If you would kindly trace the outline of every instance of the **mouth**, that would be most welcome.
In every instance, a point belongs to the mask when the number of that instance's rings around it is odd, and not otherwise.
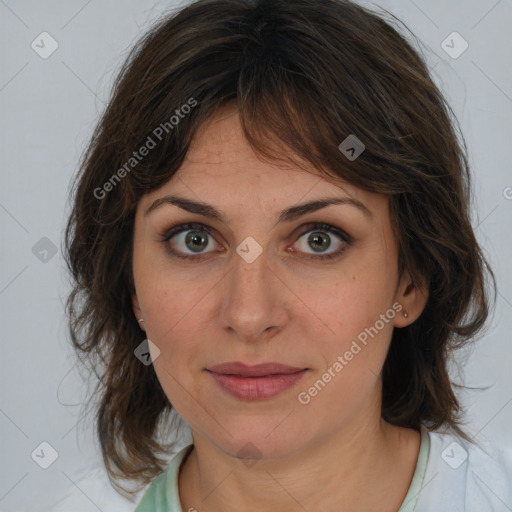
[[[296,384],[309,369],[285,365],[278,363],[266,363],[250,366],[237,362],[231,362],[213,366],[205,369],[209,373],[224,392],[241,399],[252,400],[265,399],[273,397],[287,390]]]
[[[240,362],[229,362],[220,364],[207,368],[206,370],[217,374],[228,375],[233,375],[241,377],[263,377],[275,375],[289,375],[308,369],[305,368],[290,366],[274,362],[264,363],[250,366]]]

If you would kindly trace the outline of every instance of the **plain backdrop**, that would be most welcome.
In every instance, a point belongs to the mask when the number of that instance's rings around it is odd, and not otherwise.
[[[0,270],[0,303],[2,340],[0,418],[0,511],[133,511],[134,505],[121,499],[109,485],[94,438],[90,415],[79,421],[85,386],[70,349],[63,304],[69,290],[60,248],[68,207],[69,184],[77,169],[77,162],[108,97],[113,76],[133,43],[164,11],[179,5],[175,2],[151,2],[139,0],[76,0],[70,1],[0,0],[0,106],[2,114],[0,120],[0,223],[2,230]],[[511,39],[512,7],[511,0],[475,0],[455,1],[383,0],[376,3],[401,18],[423,42],[429,67],[460,121],[469,149],[476,195],[473,225],[498,278],[498,302],[486,336],[453,367],[453,376],[468,386],[488,388],[462,394],[471,431],[511,448],[512,398],[511,358],[512,300],[512,269],[510,263],[512,244],[512,153],[511,136],[512,108]],[[58,44],[57,49],[49,56],[43,54]],[[444,40],[450,41],[451,50],[442,46]],[[55,459],[47,469],[40,467]]]

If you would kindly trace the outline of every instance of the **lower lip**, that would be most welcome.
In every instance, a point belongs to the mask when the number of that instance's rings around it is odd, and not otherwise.
[[[300,380],[307,370],[307,369],[291,374],[280,374],[262,377],[243,377],[209,372],[222,389],[234,396],[238,398],[254,400],[270,398],[283,392],[295,385]]]

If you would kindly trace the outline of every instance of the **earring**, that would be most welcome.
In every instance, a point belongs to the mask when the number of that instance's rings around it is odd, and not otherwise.
[[[144,322],[144,319],[142,318],[137,321],[141,322]]]
[[[408,317],[408,313],[404,311],[403,315],[406,319]]]

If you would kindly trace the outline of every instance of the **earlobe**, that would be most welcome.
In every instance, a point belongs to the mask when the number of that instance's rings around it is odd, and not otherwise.
[[[421,314],[425,307],[429,296],[428,287],[424,282],[419,286],[414,284],[408,273],[404,278],[403,283],[400,287],[395,300],[402,305],[402,309],[395,319],[394,325],[399,328],[408,326],[413,323]]]
[[[145,332],[145,328],[143,315],[139,305],[138,299],[136,294],[134,293],[132,296],[132,309],[141,329]]]

